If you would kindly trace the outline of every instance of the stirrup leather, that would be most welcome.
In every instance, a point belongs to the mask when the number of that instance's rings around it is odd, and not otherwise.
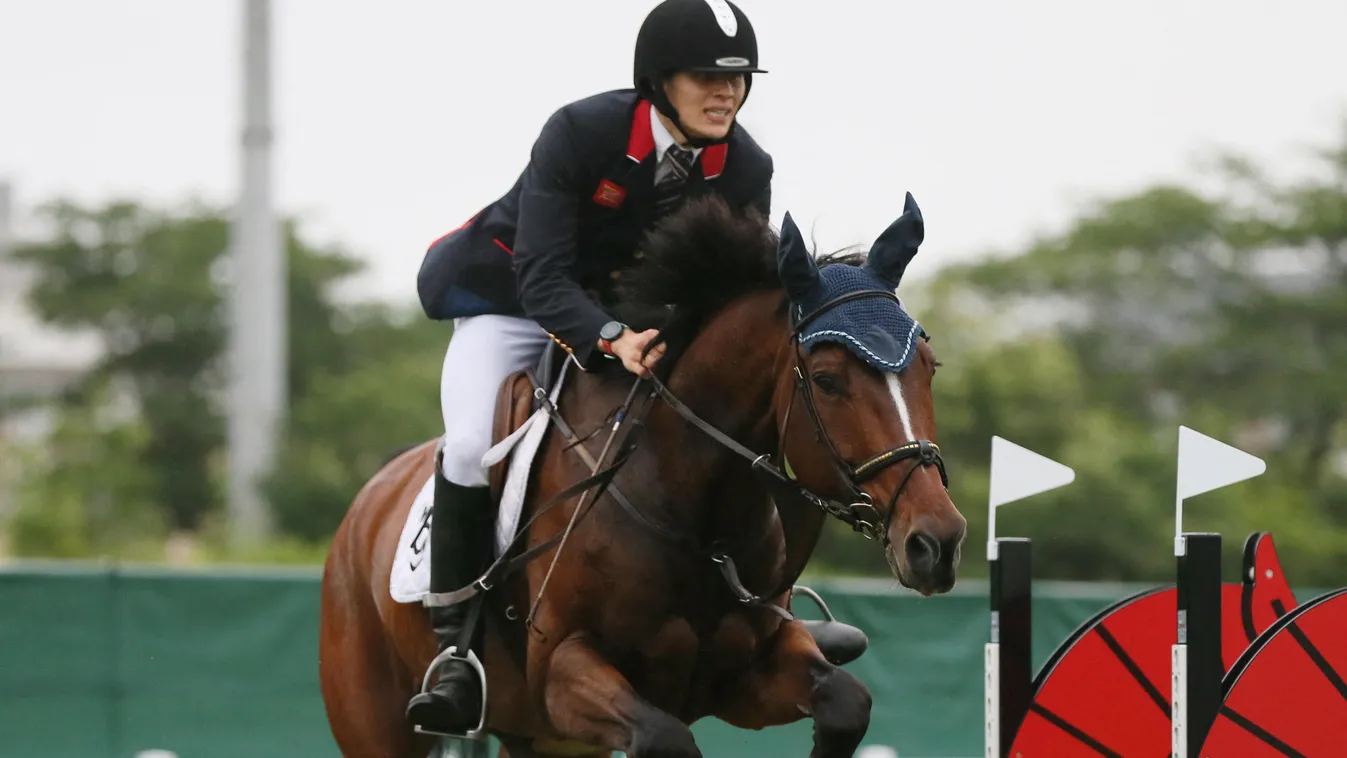
[[[413,726],[416,733],[473,741],[485,741],[488,736],[485,730],[487,702],[487,678],[484,668],[473,650],[469,649],[466,656],[458,655],[457,645],[451,645],[433,659],[424,675],[420,694],[425,694],[432,688],[432,676],[446,663],[452,660],[464,661],[476,672],[481,685],[481,712],[476,726],[462,734],[457,734],[424,729],[419,725]]]

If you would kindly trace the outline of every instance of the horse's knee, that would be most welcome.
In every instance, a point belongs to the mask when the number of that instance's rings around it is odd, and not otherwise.
[[[821,736],[847,741],[853,740],[858,744],[868,730],[872,704],[872,695],[866,686],[855,676],[840,668],[833,668],[818,680],[813,690],[811,704],[816,727]]]
[[[667,713],[651,708],[646,717],[639,720],[633,732],[630,748],[626,753],[631,758],[701,758],[702,754],[696,744],[690,728]]]

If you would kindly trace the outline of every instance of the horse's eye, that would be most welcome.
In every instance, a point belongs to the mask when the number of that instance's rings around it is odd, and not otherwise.
[[[841,394],[841,385],[840,381],[836,375],[828,372],[819,372],[812,375],[813,382],[823,393],[835,396]]]

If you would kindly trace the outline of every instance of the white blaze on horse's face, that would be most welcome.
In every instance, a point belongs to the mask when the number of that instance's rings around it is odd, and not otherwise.
[[[966,532],[966,521],[958,511],[935,471],[907,468],[921,463],[904,461],[896,467],[902,476],[899,494],[895,499],[893,491],[875,493],[877,501],[892,502],[885,558],[900,583],[925,595],[947,592],[954,585],[962,541]],[[917,357],[903,373],[885,372],[884,380],[898,417],[897,426],[885,415],[886,433],[891,435],[884,444],[899,447],[934,438],[935,429],[928,389],[937,364],[928,346],[919,345]]]
[[[903,428],[904,436],[900,444],[904,444],[916,440],[916,435],[913,429],[910,412],[904,398],[898,373],[886,373],[886,381],[890,394],[896,405]]]

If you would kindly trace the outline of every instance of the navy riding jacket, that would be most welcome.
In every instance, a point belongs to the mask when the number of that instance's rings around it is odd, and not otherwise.
[[[611,293],[621,270],[633,264],[638,240],[652,222],[656,155],[649,103],[631,88],[591,96],[562,107],[548,119],[533,147],[529,161],[512,188],[461,226],[430,244],[418,275],[418,296],[428,318],[442,320],[489,313],[527,316],[535,321],[584,366],[592,366],[600,328],[612,318],[601,305]],[[739,124],[728,142],[703,149],[689,174],[685,197],[716,191],[734,207],[754,206],[769,214],[773,160]]]

